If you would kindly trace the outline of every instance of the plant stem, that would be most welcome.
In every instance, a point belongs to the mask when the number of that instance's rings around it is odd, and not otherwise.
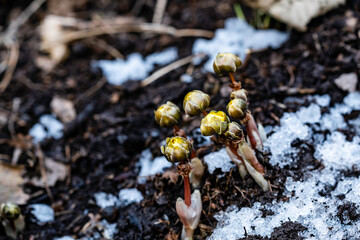
[[[234,90],[238,90],[241,89],[241,83],[236,81],[233,73],[229,72],[229,76],[231,80],[232,84],[231,88]]]
[[[189,177],[190,176],[186,175],[184,177],[184,196],[185,204],[188,206],[192,205],[191,204],[191,193]]]
[[[208,113],[204,110],[201,112],[206,116]]]

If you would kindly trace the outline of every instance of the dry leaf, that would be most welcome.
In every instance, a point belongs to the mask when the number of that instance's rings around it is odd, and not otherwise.
[[[172,170],[169,170],[165,171],[162,175],[162,177],[168,179],[169,181],[169,183],[173,183],[176,184],[178,180],[179,176],[180,175]]]
[[[62,36],[64,35],[64,31],[62,25],[62,18],[53,15],[49,15],[45,17],[45,18],[40,28],[41,42],[41,49],[49,53],[51,60],[53,60],[55,64],[59,63],[63,61],[67,58],[69,54],[69,50],[66,44],[61,42]]]
[[[52,112],[64,123],[67,123],[73,121],[76,117],[76,112],[72,101],[62,98],[55,96],[52,100],[50,105],[51,107]]]
[[[57,182],[58,181],[64,181],[66,178],[68,173],[67,168],[67,166],[59,162],[54,161],[50,158],[45,158],[44,161],[45,166],[46,174],[47,185],[50,187],[54,186]],[[41,177],[35,177],[31,179],[28,179],[28,182],[32,183],[34,186],[41,187],[45,187],[45,183]]]
[[[295,28],[300,31],[306,31],[307,27],[306,26],[312,19],[327,12],[332,9],[336,8],[340,5],[345,3],[345,0],[281,0],[277,1],[273,0],[245,0],[246,4],[254,8],[258,8],[265,12],[269,13],[273,17],[278,20],[283,22],[290,26]]]
[[[24,182],[22,175],[24,167],[20,166],[12,166],[4,163],[0,163],[0,202],[5,203],[9,202],[21,205],[26,203],[30,196],[23,192],[22,185]]]

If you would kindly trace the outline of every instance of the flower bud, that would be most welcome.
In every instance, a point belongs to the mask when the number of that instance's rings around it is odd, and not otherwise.
[[[180,109],[173,103],[169,101],[167,103],[162,105],[154,112],[155,114],[155,119],[158,124],[162,127],[166,127],[168,128],[172,127],[176,124],[177,124],[179,120],[181,115],[180,113]]]
[[[221,76],[230,72],[236,72],[237,68],[239,68],[242,64],[242,63],[241,59],[237,56],[233,54],[229,53],[218,53],[213,64],[213,68],[215,73],[220,76]]]
[[[246,102],[248,101],[247,96],[247,91],[244,89],[241,89],[233,91],[230,95],[230,98],[231,100],[236,99],[241,99],[245,101]]]
[[[243,138],[243,131],[241,127],[238,123],[234,122],[230,122],[228,126],[228,128],[224,135],[228,138],[234,140],[238,140]]]
[[[176,204],[176,211],[180,219],[183,224],[183,228],[182,232],[181,239],[191,239],[193,238],[193,234],[199,223],[200,218],[201,216],[202,208],[202,204],[201,195],[199,191],[200,190],[195,190],[193,194],[191,196],[191,205],[189,206],[186,205],[183,199],[179,198],[177,199]]]
[[[5,203],[7,204],[1,204],[1,217],[2,217],[8,220],[13,221],[17,219],[20,216],[21,212],[20,207],[15,204],[9,203]]]
[[[247,107],[248,107],[246,102],[244,100],[240,99],[232,99],[227,106],[227,109],[228,113],[232,118],[241,120],[242,119],[246,116]]]
[[[191,116],[194,116],[199,114],[203,111],[209,106],[210,102],[210,97],[209,95],[202,92],[202,91],[195,90],[190,92],[185,96],[183,103],[183,106],[185,113]]]
[[[211,111],[209,114],[204,117],[201,121],[200,129],[203,136],[208,136],[216,134],[222,134],[227,130],[228,126],[228,124],[230,121],[228,117],[224,112],[220,111],[216,112],[217,111]]]
[[[168,161],[173,163],[178,162],[185,162],[189,159],[192,149],[192,145],[189,140],[185,138],[177,136],[177,137],[166,138],[166,145],[161,147],[161,152],[164,154]]]

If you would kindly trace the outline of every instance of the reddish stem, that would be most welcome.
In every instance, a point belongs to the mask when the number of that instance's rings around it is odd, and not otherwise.
[[[208,113],[204,110],[201,112],[206,116]]]
[[[184,194],[185,204],[188,206],[192,205],[191,204],[191,191],[190,187],[189,176],[187,175],[188,176],[184,176]]]
[[[236,81],[234,76],[233,73],[229,72],[229,76],[231,80],[232,84],[232,88],[235,90],[241,89],[241,83],[240,83]]]

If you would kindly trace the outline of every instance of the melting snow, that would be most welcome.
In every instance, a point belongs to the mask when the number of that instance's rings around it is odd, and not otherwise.
[[[33,209],[31,211],[31,212],[36,218],[39,224],[43,224],[47,222],[51,222],[54,221],[55,216],[54,214],[54,210],[49,206],[45,204],[32,204],[28,206]]]
[[[135,188],[131,188],[129,189],[122,189],[119,191],[119,195],[118,197],[114,195],[109,193],[99,192],[94,194],[94,196],[96,203],[99,207],[104,208],[114,206],[120,206],[125,207],[132,203],[137,203],[143,200],[143,197],[140,191],[139,191]]]
[[[288,39],[288,34],[274,30],[257,30],[255,29],[245,21],[235,18],[230,18],[225,21],[225,29],[216,29],[214,38],[210,40],[200,39],[196,40],[193,46],[193,53],[205,53],[210,56],[210,58],[205,65],[205,69],[210,72],[213,72],[212,64],[216,56],[220,52],[228,52],[239,55],[241,59],[244,59],[246,55],[246,51],[250,49],[255,50],[263,49],[269,47],[276,48],[280,47],[282,43]]]
[[[222,172],[229,172],[231,168],[235,166],[230,158],[226,152],[226,149],[224,148],[220,150],[219,151],[213,152],[209,154],[204,157],[204,160],[206,163],[207,164],[209,173],[212,174],[215,170],[217,168],[221,168]]]
[[[103,73],[110,84],[118,85],[122,84],[128,80],[142,80],[148,77],[149,73],[154,69],[155,65],[164,65],[170,63],[178,58],[177,49],[178,48],[172,47],[160,52],[154,53],[148,56],[144,59],[140,53],[133,53],[127,56],[126,60],[121,59],[111,60],[103,60],[97,61],[92,63],[92,67],[95,68],[100,67]]]
[[[141,169],[139,175],[138,181],[139,183],[143,183],[146,181],[146,177],[149,176],[154,175],[158,173],[162,173],[166,167],[167,168],[168,168],[172,166],[172,165],[173,164],[166,160],[167,159],[163,156],[157,157],[153,159],[152,153],[151,153],[150,149],[146,149],[141,153],[140,160],[140,167]]]
[[[352,170],[353,165],[360,165],[360,137],[355,135],[351,141],[346,140],[345,135],[335,129],[342,129],[350,127],[344,121],[342,114],[360,108],[360,96],[358,92],[349,94],[344,100],[345,105],[351,108],[345,111],[343,107],[335,106],[330,109],[330,114],[319,115],[319,106],[312,104],[308,107],[302,108],[296,113],[287,113],[282,117],[280,126],[273,128],[274,132],[266,142],[267,149],[271,151],[272,155],[270,163],[282,166],[292,162],[291,154],[298,151],[288,143],[298,138],[304,139],[315,147],[314,157],[322,162],[325,168],[321,170],[308,171],[306,179],[301,182],[288,178],[285,185],[285,193],[290,199],[286,202],[278,202],[274,201],[263,206],[256,202],[252,208],[246,207],[240,209],[234,206],[229,207],[225,212],[220,212],[215,216],[218,221],[217,227],[208,239],[236,239],[245,237],[245,228],[248,235],[257,235],[270,237],[275,227],[279,227],[283,222],[290,221],[298,222],[309,229],[300,234],[307,239],[360,239],[360,221],[352,221],[345,213],[342,220],[338,217],[338,207],[347,203],[355,204],[356,208],[360,207],[360,179],[355,177],[343,177],[342,170]],[[331,132],[324,138],[319,138],[318,134],[312,134],[312,128],[316,129],[316,124],[324,124],[324,119],[328,122],[333,122],[335,127],[328,128]],[[326,95],[314,98],[321,107],[329,106],[330,100]],[[263,218],[260,209],[264,208],[275,212]],[[320,193],[331,186],[331,191],[326,194]],[[304,118],[301,114],[309,114]],[[360,213],[359,209],[356,214]]]
[[[54,115],[49,114],[45,114],[40,117],[39,122],[41,122],[36,124],[29,130],[29,134],[33,137],[33,141],[36,142],[40,142],[44,140],[45,138],[49,138],[53,137],[55,139],[59,139],[63,136],[63,132],[62,132],[64,127],[62,123],[56,119]]]
[[[122,206],[126,206],[132,203],[138,203],[142,201],[143,200],[143,196],[140,191],[139,191],[135,188],[131,188],[129,189],[124,189],[120,190],[119,195],[120,205]]]

